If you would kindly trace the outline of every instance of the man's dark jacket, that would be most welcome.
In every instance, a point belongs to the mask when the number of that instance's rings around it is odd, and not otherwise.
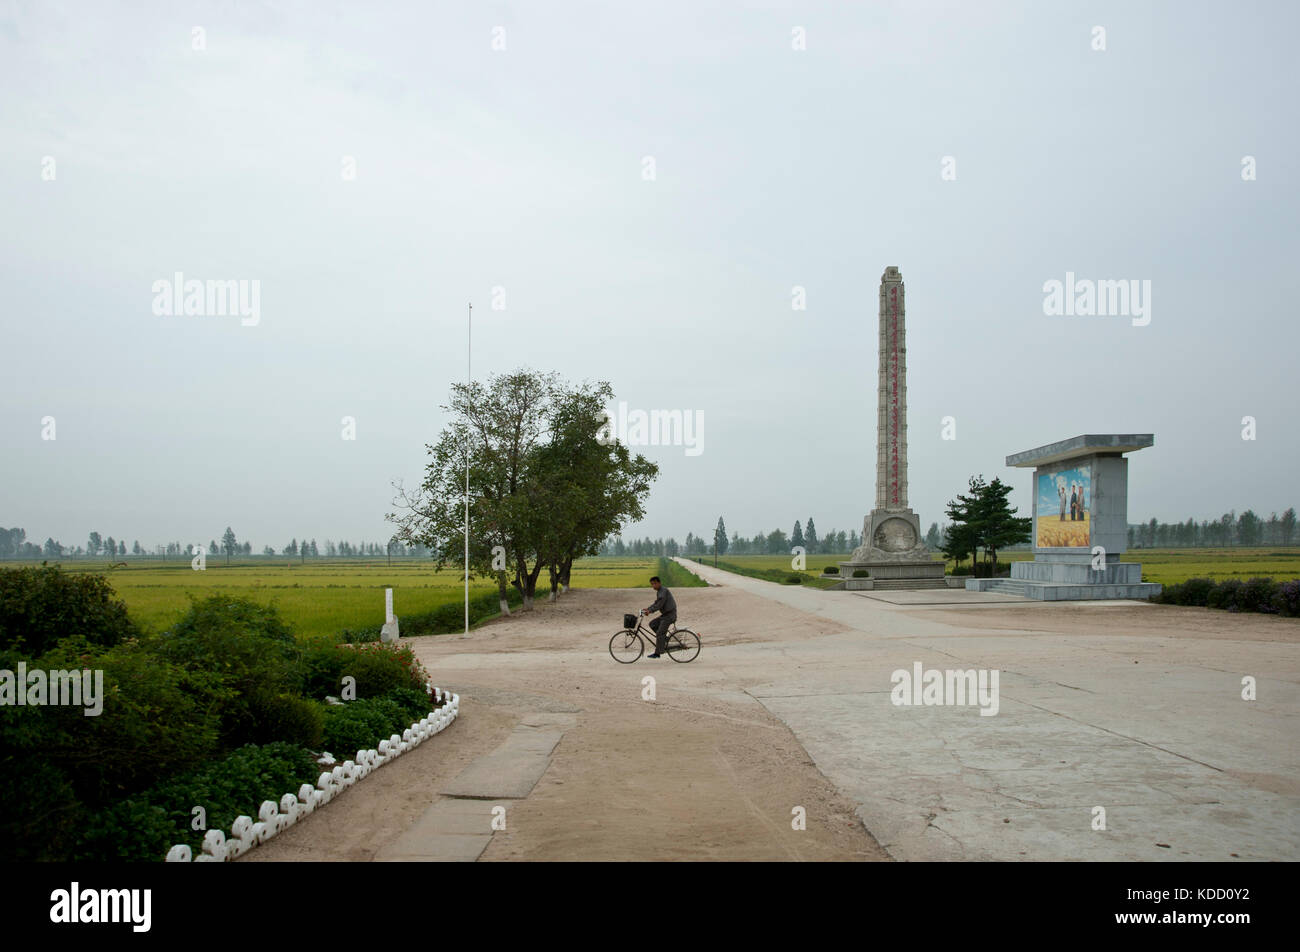
[[[667,622],[675,622],[677,615],[675,600],[666,586],[661,585],[654,602],[646,611],[651,612],[659,611]]]

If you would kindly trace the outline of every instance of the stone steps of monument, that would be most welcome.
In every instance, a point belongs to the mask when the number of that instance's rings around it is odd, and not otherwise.
[[[937,578],[901,579],[874,579],[873,590],[879,591],[917,590],[934,589],[948,589],[947,581],[942,577]]]
[[[994,579],[986,590],[1003,594],[1016,595],[1022,596],[1026,595],[1026,586],[1024,581],[1009,579]]]

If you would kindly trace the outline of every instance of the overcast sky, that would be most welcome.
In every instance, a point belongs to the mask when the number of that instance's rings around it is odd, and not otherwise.
[[[1083,433],[1154,432],[1156,444],[1130,458],[1129,519],[1173,520],[1252,508],[1264,516],[1298,503],[1297,378],[1297,6],[1290,3],[1178,3],[8,3],[0,8],[0,323],[3,340],[1,524],[83,546],[90,530],[144,543],[209,541],[229,525],[258,550],[300,537],[383,540],[394,478],[417,483],[451,383],[466,375],[466,302],[474,302],[474,376],[525,366],[609,382],[630,408],[682,409],[703,416],[703,450],[644,448],[663,467],[636,535],[711,534],[718,517],[745,536],[814,517],[820,530],[860,527],[874,500],[878,283],[885,266],[898,265],[906,282],[911,503],[926,528],[973,472],[1015,481],[1014,502],[1030,512],[1030,471],[1005,468],[1006,455]],[[1150,281],[1149,324],[1127,317],[1046,315],[1044,283],[1077,279]],[[259,317],[155,315],[155,281],[187,279],[260,281]],[[1242,417],[1256,418],[1257,439],[1242,440]],[[941,439],[943,417],[955,417],[956,440]],[[356,440],[342,440],[344,416],[356,418]],[[1255,181],[1243,180],[1243,157],[1254,156]],[[794,287],[806,289],[806,310],[792,308]]]

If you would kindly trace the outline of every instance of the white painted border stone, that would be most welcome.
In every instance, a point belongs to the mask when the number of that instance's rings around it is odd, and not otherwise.
[[[446,703],[410,725],[401,735],[395,734],[379,742],[376,748],[357,751],[356,760],[347,760],[320,775],[315,786],[302,784],[296,794],[287,792],[278,803],[268,800],[260,805],[256,823],[249,815],[238,816],[232,824],[229,838],[221,829],[207,830],[199,856],[194,856],[188,844],[176,844],[166,853],[165,862],[223,862],[237,858],[270,839],[329,802],[339,794],[380,767],[445,729],[458,716],[460,696],[429,685],[429,692],[437,702],[445,699]]]

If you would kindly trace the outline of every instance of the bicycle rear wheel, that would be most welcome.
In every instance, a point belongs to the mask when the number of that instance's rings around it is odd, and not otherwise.
[[[614,634],[611,638],[609,644],[609,650],[612,657],[619,663],[629,664],[634,662],[640,658],[644,650],[644,645],[641,638],[634,630],[626,629]]]
[[[695,659],[700,651],[700,641],[697,635],[688,629],[678,629],[668,634],[666,649],[672,660],[681,663],[687,663]]]

